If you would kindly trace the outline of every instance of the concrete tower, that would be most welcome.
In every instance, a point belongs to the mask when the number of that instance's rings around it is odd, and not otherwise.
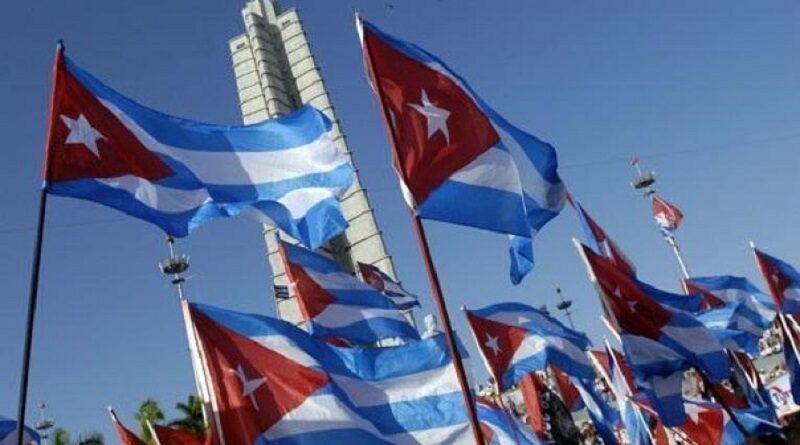
[[[333,137],[338,149],[352,159],[351,154],[327,92],[296,9],[281,10],[277,0],[249,0],[242,11],[245,32],[229,41],[230,48],[243,119],[246,125],[289,113],[304,104],[310,104],[327,115],[333,123]],[[336,238],[324,249],[347,270],[354,272],[356,262],[374,264],[391,276],[395,276],[394,268],[377,225],[365,191],[357,178],[342,200],[344,214],[350,225],[343,235]],[[302,319],[297,303],[286,286],[288,282],[277,248],[277,228],[264,225],[264,235],[269,263],[272,269],[277,310],[280,318],[298,324]]]

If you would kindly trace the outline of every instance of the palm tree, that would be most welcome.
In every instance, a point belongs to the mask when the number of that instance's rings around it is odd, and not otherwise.
[[[89,434],[86,436],[80,439],[77,445],[104,445],[104,438],[102,434],[94,432]]]
[[[149,398],[142,401],[136,414],[136,419],[140,425],[140,436],[144,442],[149,443],[153,442],[150,430],[147,425],[148,420],[153,425],[163,422],[165,416],[157,401],[153,399]]]
[[[178,419],[172,420],[168,425],[174,428],[188,431],[201,436],[205,435],[206,429],[203,413],[203,402],[197,397],[191,394],[185,403],[181,402],[176,403],[175,408],[182,413],[183,417]]]
[[[53,433],[53,445],[70,445],[71,444],[69,433],[63,428],[56,428]]]

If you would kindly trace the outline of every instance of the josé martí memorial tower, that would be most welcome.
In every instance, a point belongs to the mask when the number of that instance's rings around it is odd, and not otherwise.
[[[249,124],[290,113],[304,104],[308,104],[324,112],[333,121],[333,134],[336,147],[353,162],[350,150],[333,107],[296,8],[282,10],[277,0],[249,0],[242,10],[244,33],[231,39],[229,43],[243,121]],[[375,219],[365,190],[357,175],[354,184],[342,200],[342,208],[349,225],[348,229],[324,248],[339,263],[350,272],[357,270],[357,262],[375,265],[396,279],[394,267]],[[297,302],[293,296],[277,249],[278,229],[265,224],[263,231],[269,263],[273,273],[273,289],[278,315],[283,319],[297,324],[303,320]],[[281,238],[289,238],[283,233]]]

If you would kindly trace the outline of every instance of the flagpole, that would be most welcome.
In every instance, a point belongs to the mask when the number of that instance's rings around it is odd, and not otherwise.
[[[632,159],[631,164],[635,170],[637,175],[631,183],[632,187],[637,190],[642,190],[643,196],[650,201],[652,206],[655,196],[655,191],[652,186],[655,182],[655,172],[644,173],[641,169],[638,155]],[[679,246],[673,234],[664,235],[665,240],[670,247],[679,265],[679,267],[684,278],[689,279],[690,275],[688,268],[680,250]]]
[[[24,427],[26,414],[30,364],[31,358],[33,334],[38,298],[38,292],[42,249],[48,192],[43,186],[40,192],[36,238],[33,255],[26,323],[23,351],[22,366],[20,380],[17,419],[17,445],[23,445]]]
[[[462,360],[455,341],[451,321],[444,300],[439,278],[432,259],[429,246],[422,221],[410,204],[409,211],[416,236],[426,269],[434,300],[438,313],[443,325],[444,334],[462,392],[476,445],[481,445],[485,443],[480,425],[474,400],[471,394]],[[363,51],[365,58],[367,72],[370,77],[378,99],[385,127],[395,154],[398,150],[397,141],[388,111],[383,103],[383,93],[374,72],[375,63],[366,38],[363,38],[363,26],[361,16],[356,12],[356,26],[361,38]],[[398,169],[402,182],[406,183],[403,173]]]
[[[459,383],[461,387],[476,444],[481,445],[485,443],[478,418],[475,404],[470,392],[463,363],[453,334],[453,329],[445,303],[437,271],[434,265],[422,222],[419,216],[409,209],[417,238],[426,268],[435,303],[444,329],[444,333],[449,350],[453,359],[454,366]]]
[[[47,144],[44,152],[43,175],[45,179],[40,190],[35,245],[34,247],[30,280],[28,304],[19,390],[17,421],[17,440],[16,445],[23,445],[24,426],[26,414],[30,364],[32,348],[33,333],[38,300],[38,294],[41,260],[48,195],[46,185],[49,168],[49,161],[48,150],[52,142],[55,102],[59,98],[55,97],[55,89],[59,63],[64,50],[63,41],[59,40],[57,44],[52,76],[52,86],[51,97],[48,115],[47,134]]]

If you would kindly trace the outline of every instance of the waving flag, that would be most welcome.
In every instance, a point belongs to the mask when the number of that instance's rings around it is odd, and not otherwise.
[[[487,400],[478,400],[476,404],[478,410],[478,414],[484,434],[486,445],[538,445],[542,443],[533,431],[505,409]]]
[[[708,329],[689,313],[673,309],[659,302],[651,293],[652,287],[644,287],[637,281],[619,270],[607,260],[595,254],[583,245],[583,252],[602,292],[600,292],[604,305],[620,333],[625,335],[638,337],[637,343],[649,343],[645,339],[661,344],[665,347],[671,349],[694,365],[704,370],[711,381],[716,383],[730,375],[730,366],[728,358],[719,342]],[[631,365],[635,369],[632,356],[628,355]]]
[[[619,270],[607,260],[595,254],[583,245],[584,254],[601,290],[600,295],[606,309],[620,335],[630,365],[651,402],[666,426],[675,426],[681,424],[685,418],[681,398],[681,383],[682,371],[692,366],[699,368],[712,383],[717,383],[730,375],[730,363],[719,341],[711,332],[689,313],[668,308],[657,301],[638,282]]]
[[[570,376],[585,378],[593,378],[594,374],[591,364],[583,351],[590,345],[583,334],[565,328],[557,321],[532,308],[519,304],[514,305],[519,308],[525,308],[525,314],[534,314],[547,322],[547,328],[534,326],[534,322],[525,318],[518,318],[510,325],[508,314],[505,310],[509,304],[501,304],[474,311],[465,311],[479,350],[490,373],[494,377],[500,391],[505,390],[531,372],[544,370],[549,364],[554,364]],[[566,333],[561,336],[557,331]]]
[[[800,345],[800,337],[797,335],[795,327],[790,323],[780,323],[783,340],[783,350],[786,367],[789,377],[791,392],[794,400],[800,400],[800,357],[798,357],[798,345]]]
[[[156,445],[205,445],[211,443],[208,437],[195,434],[189,431],[176,429],[158,425],[151,425]]]
[[[293,286],[303,315],[308,325],[310,333],[317,337],[339,338],[356,343],[366,344],[389,338],[409,338],[418,339],[419,335],[392,300],[377,291],[371,286],[344,272],[337,263],[321,255],[300,247],[281,241],[280,249],[289,279]]]
[[[520,380],[520,389],[526,409],[528,422],[535,434],[537,438],[543,441],[550,441],[551,437],[548,426],[548,419],[547,412],[544,405],[544,392],[548,390],[547,386],[536,373],[529,373]]]
[[[590,247],[594,252],[607,258],[615,264],[620,270],[625,272],[632,276],[636,276],[636,267],[620,248],[605,232],[585,210],[580,204],[569,196],[566,197],[575,210],[585,235],[586,245]]]
[[[221,432],[227,444],[247,445],[265,443],[298,444],[323,443],[328,445],[416,443],[423,444],[466,443],[472,438],[462,395],[444,338],[440,336],[391,348],[340,348],[328,345],[288,323],[273,318],[239,313],[201,305],[192,305],[192,316],[208,366]]]
[[[364,281],[389,298],[402,310],[408,310],[415,306],[419,306],[418,298],[403,288],[400,283],[391,278],[376,266],[359,262],[358,264],[359,270]]]
[[[17,426],[17,422],[14,420],[0,416],[0,445],[16,445],[18,437],[16,433]],[[24,429],[23,445],[39,445],[41,440],[37,432],[26,426]]]
[[[593,380],[585,380],[575,379],[575,386],[583,401],[596,430],[602,439],[605,445],[617,445],[619,442],[615,433],[615,426],[620,423],[620,416],[617,410],[608,405],[605,399],[600,395],[595,387]]]
[[[787,263],[775,257],[769,255],[757,249],[754,250],[757,262],[771,293],[778,310],[788,314],[800,314],[800,273],[793,267]]]
[[[622,358],[617,351],[616,351],[607,346],[605,355],[608,360],[608,371],[611,389],[615,397],[620,417],[625,429],[629,444],[636,445],[648,445],[652,443],[650,437],[649,426],[639,408],[633,401],[633,397],[635,397],[634,388],[626,375],[627,364],[617,359]]]
[[[583,403],[583,399],[581,393],[571,378],[567,374],[560,370],[557,366],[551,365],[550,368],[552,379],[565,406],[570,412],[575,412],[581,410],[585,407]]]
[[[316,248],[347,227],[338,200],[353,182],[353,171],[346,155],[338,152],[331,139],[332,123],[319,111],[307,106],[289,116],[248,126],[211,125],[173,117],[145,107],[110,89],[59,52],[56,63],[49,141],[45,171],[46,188],[49,193],[94,201],[156,225],[172,236],[183,237],[200,225],[216,217],[233,216],[249,208],[309,247]]]
[[[394,147],[394,163],[407,201],[421,217],[513,235],[511,280],[516,284],[533,268],[533,237],[545,224],[559,213],[565,203],[565,188],[558,174],[556,154],[552,146],[512,125],[479,98],[466,82],[437,58],[419,47],[385,34],[370,23],[359,20],[359,28],[366,62],[373,85],[386,116]]]
[[[653,194],[652,201],[652,207],[653,215],[657,224],[665,237],[673,236],[671,235],[679,226],[683,219],[683,215],[679,208],[660,197]]]

